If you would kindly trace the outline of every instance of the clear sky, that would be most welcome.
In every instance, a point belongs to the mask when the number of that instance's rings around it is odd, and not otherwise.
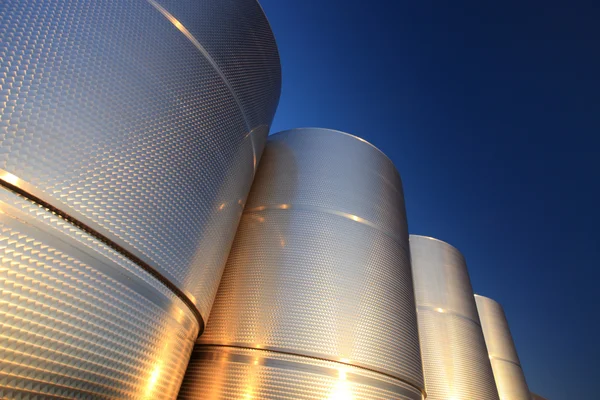
[[[530,388],[552,400],[593,399],[600,377],[600,202],[600,2],[555,1],[449,2],[444,1],[260,0],[276,35],[282,62],[284,88],[272,132],[297,127],[326,127],[350,132],[373,143],[393,160],[404,180],[410,232],[435,237],[459,247],[467,259],[475,292],[497,299],[505,308]]]

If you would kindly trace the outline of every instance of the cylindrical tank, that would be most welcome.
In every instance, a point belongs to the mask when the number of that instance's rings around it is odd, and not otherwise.
[[[0,358],[7,366],[0,374],[0,391],[12,390],[47,396],[138,398],[148,391],[148,398],[174,398],[192,347],[208,316],[279,97],[280,65],[274,37],[257,1],[245,0],[34,1],[4,0],[0,6],[0,178],[5,247],[0,248],[2,280],[0,319],[7,322]],[[35,233],[24,228],[21,213],[37,220]],[[64,230],[40,226],[60,223]],[[70,242],[68,249],[48,243]],[[110,269],[112,281],[101,275]],[[143,310],[149,314],[132,318]]]
[[[478,313],[481,321],[484,335],[496,383],[501,400],[531,400],[531,395],[519,359],[504,311],[501,305],[492,299],[479,295],[475,295]]]
[[[407,227],[401,180],[392,162],[376,148],[359,138],[339,132],[323,129],[297,129],[270,136],[238,230],[205,333],[198,341],[180,393],[180,399],[244,399],[248,398],[307,399],[421,399],[424,389],[410,264]]]
[[[427,399],[436,400],[461,399],[498,400],[498,395],[478,315],[465,259],[457,249],[445,242],[425,236],[410,235],[410,246],[420,340],[427,395]]]

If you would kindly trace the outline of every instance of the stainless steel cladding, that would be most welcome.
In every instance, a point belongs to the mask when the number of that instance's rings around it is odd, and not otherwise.
[[[199,328],[195,316],[185,304],[159,281],[140,267],[106,245],[35,203],[10,191],[0,188],[0,293],[2,304],[0,308],[0,398],[103,398],[121,399],[128,398],[171,399],[176,397]]]
[[[531,396],[517,353],[505,314],[501,305],[492,299],[483,296],[475,295],[476,302],[479,315],[482,325],[483,331],[497,386],[501,400],[530,400]]]
[[[195,339],[207,319],[279,97],[281,68],[273,36],[259,5],[253,0],[218,0],[62,1],[42,0],[34,2],[3,0],[0,7],[0,242],[0,292],[2,327],[0,397],[175,398]]]
[[[73,218],[142,261],[176,287],[207,318],[262,148],[278,101],[280,89],[280,65],[274,39],[265,16],[256,0],[172,0],[122,1],[100,0],[91,2],[50,0],[27,3],[17,0],[5,0],[0,8],[1,112],[0,165],[2,179]]]
[[[401,180],[392,162],[373,146],[353,136],[323,129],[300,129],[272,135],[269,139],[238,230],[206,331],[197,344],[180,393],[182,399],[236,399],[249,398],[306,399],[320,398],[401,399],[421,399],[424,389],[409,255],[407,227]]]
[[[410,246],[420,339],[427,394],[427,398],[433,400],[466,399],[491,400],[498,399],[498,394],[473,296],[473,292],[465,260],[462,254],[455,247],[436,239],[422,236],[410,235]]]

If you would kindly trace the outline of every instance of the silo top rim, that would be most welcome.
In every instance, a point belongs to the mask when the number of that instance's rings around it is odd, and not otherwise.
[[[448,243],[444,241],[433,237],[422,235],[414,234],[410,234],[409,237],[409,239],[413,237],[431,240],[434,241],[439,242],[455,250],[460,254],[462,255],[462,252],[457,248],[451,244]]]
[[[474,294],[474,296],[482,299],[496,304],[500,307],[502,308],[502,305],[497,301],[491,298],[477,294]]]
[[[276,133],[271,136],[273,136],[289,132],[299,131],[306,130],[316,130],[325,132],[341,134],[353,138],[366,144],[378,151],[381,154],[395,166],[393,162],[384,152],[374,145],[366,140],[355,135],[345,132],[338,130],[328,128],[312,127],[304,127],[300,128],[296,128],[284,130]]]

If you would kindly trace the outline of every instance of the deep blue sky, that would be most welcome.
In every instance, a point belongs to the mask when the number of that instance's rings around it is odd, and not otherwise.
[[[467,258],[475,291],[503,303],[530,387],[551,400],[569,400],[594,397],[600,377],[600,323],[600,198],[600,5],[563,1],[484,2],[313,0],[260,0],[277,37],[283,69],[282,96],[272,131],[305,126],[336,128],[367,139],[391,157],[403,177],[410,231],[443,239],[459,248]]]

